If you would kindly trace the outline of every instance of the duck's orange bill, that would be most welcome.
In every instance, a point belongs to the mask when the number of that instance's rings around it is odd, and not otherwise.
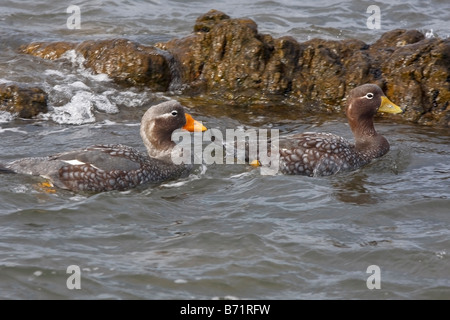
[[[402,113],[403,111],[400,107],[391,102],[386,96],[382,96],[381,99],[382,100],[381,105],[378,110],[378,112],[391,113],[395,114],[398,113]]]
[[[186,121],[186,125],[182,128],[191,132],[203,132],[207,130],[208,129],[204,126],[203,126],[201,122],[194,120],[194,118],[190,115],[186,113],[185,112]]]

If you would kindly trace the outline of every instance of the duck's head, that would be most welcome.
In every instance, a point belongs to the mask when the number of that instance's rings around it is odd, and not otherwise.
[[[151,157],[162,158],[167,157],[174,145],[174,143],[171,139],[172,133],[178,129],[184,129],[192,132],[197,131],[204,131],[208,129],[199,122],[194,120],[192,116],[185,112],[184,108],[178,101],[167,101],[151,107],[147,111],[142,118],[140,132],[143,140]]]
[[[401,108],[390,101],[385,95],[379,86],[375,84],[366,84],[359,86],[350,91],[347,104],[346,114],[353,132],[356,132],[373,129],[373,117],[377,112],[392,113],[400,113],[404,111]]]

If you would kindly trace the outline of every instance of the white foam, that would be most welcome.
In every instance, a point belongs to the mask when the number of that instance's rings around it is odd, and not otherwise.
[[[83,66],[83,64],[85,61],[85,59],[83,55],[79,54],[74,50],[73,49],[65,52],[61,57],[63,59],[67,59],[74,65],[78,67]]]
[[[200,172],[196,173],[191,173],[189,176],[186,180],[171,182],[167,182],[161,185],[161,187],[168,188],[178,188],[187,184],[193,181],[200,180],[205,174],[207,170],[207,166],[203,164],[200,167]]]
[[[18,186],[13,188],[14,193],[26,194],[30,193],[30,189],[26,186],[22,185]]]
[[[93,113],[93,105],[92,100],[93,94],[85,91],[78,91],[72,98],[70,102],[61,107],[55,107],[51,115],[52,120],[58,123],[63,124],[73,124],[78,125],[82,124],[95,122],[95,117]]]
[[[433,29],[431,29],[425,33],[425,37],[429,39],[432,38],[436,37],[435,36],[433,32]]]
[[[61,124],[67,124],[78,125],[96,122],[96,111],[109,114],[114,114],[119,112],[118,106],[133,107],[139,107],[148,102],[152,95],[151,91],[135,92],[132,89],[124,91],[109,87],[103,83],[113,81],[107,74],[94,74],[91,69],[84,67],[85,58],[74,50],[68,50],[61,58],[69,61],[73,65],[68,69],[48,69],[43,72],[47,79],[43,84],[43,89],[48,93],[48,113],[38,115],[37,119],[46,121],[51,120]],[[0,114],[0,123],[5,122],[9,122],[17,117],[4,112]],[[4,79],[0,79],[0,83],[6,83],[11,82]],[[105,123],[101,125],[113,125]]]
[[[102,73],[97,74],[93,74],[89,72],[89,77],[96,81],[101,82],[109,82],[113,80],[106,74]]]
[[[44,89],[48,95],[48,100],[49,112],[45,114],[40,114],[37,118],[43,120],[52,120],[60,124],[69,124],[78,125],[96,122],[96,111],[109,114],[114,114],[119,112],[118,106],[133,107],[140,107],[148,101],[152,95],[151,91],[141,91],[137,93],[131,89],[125,91],[110,87],[103,83],[113,81],[107,74],[94,74],[92,70],[84,66],[86,60],[84,56],[74,50],[69,50],[60,57],[68,61],[73,66],[68,69],[48,69],[43,72],[48,77],[44,84]],[[10,117],[2,116],[5,122],[10,121]],[[109,125],[111,124],[105,123],[101,125]]]
[[[40,132],[39,135],[41,136],[45,136],[53,134],[58,134],[66,131],[70,129],[68,128],[64,128],[64,129],[49,131],[50,132],[45,131],[47,132]]]
[[[96,128],[101,128],[105,126],[113,126],[117,125],[117,122],[111,121],[107,119],[100,123],[98,123],[93,127]]]
[[[4,111],[0,111],[0,123],[6,123],[11,121],[15,119],[17,116],[16,114],[12,114],[8,112]]]
[[[139,107],[146,103],[148,99],[146,95],[141,93],[135,93],[131,91],[124,91],[111,97],[111,100],[115,103],[119,105],[123,105],[129,107]]]
[[[438,258],[441,259],[445,258],[446,254],[447,254],[445,250],[441,250],[443,251],[439,251],[435,253]]]
[[[98,110],[109,114],[118,113],[119,111],[118,107],[114,104],[112,104],[107,95],[108,92],[104,92],[103,94],[97,95],[92,95],[92,102],[95,108]]]
[[[246,177],[251,175],[251,172],[244,172],[242,173],[241,173],[230,176],[230,179],[239,179],[243,177]]]
[[[68,59],[81,75],[99,82],[109,82],[113,80],[106,74],[102,73],[97,74],[93,73],[91,69],[89,69],[85,68],[84,64],[85,60],[84,56],[74,50],[68,50],[68,51],[64,53],[61,57],[62,58]]]
[[[185,181],[172,182],[166,183],[160,186],[167,188],[178,188],[189,183],[190,182],[189,180],[185,180]]]
[[[8,131],[17,133],[28,134],[26,131],[23,131],[18,128],[8,128],[2,129],[4,128],[0,127],[0,133],[3,133]]]
[[[61,72],[61,71],[50,69],[48,69],[44,71],[44,74],[50,76],[57,76],[63,78],[65,77],[64,73]]]
[[[86,200],[88,198],[85,196],[78,195],[68,198],[72,201],[78,202]]]
[[[108,90],[101,93],[94,93],[89,86],[80,80],[65,84],[59,84],[55,85],[48,90],[50,103],[53,104],[50,112],[46,115],[41,115],[40,118],[45,119],[51,119],[56,122],[62,124],[74,124],[76,125],[95,122],[95,117],[94,112],[95,110],[111,114],[119,112],[118,106],[110,101],[109,96],[116,92],[113,90]],[[61,106],[61,103],[67,102]],[[70,97],[70,101],[66,102],[69,99]]]
[[[174,283],[179,284],[184,284],[188,282],[187,280],[183,279],[178,279],[174,280]]]
[[[77,89],[90,90],[90,89],[86,84],[81,81],[76,81],[70,84],[69,85],[73,88]]]

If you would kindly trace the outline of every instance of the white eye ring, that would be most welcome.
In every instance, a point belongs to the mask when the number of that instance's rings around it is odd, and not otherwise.
[[[179,113],[175,110],[171,112],[172,117],[173,116],[177,116],[178,114]]]
[[[368,99],[373,99],[374,95],[373,93],[367,93],[364,97]]]

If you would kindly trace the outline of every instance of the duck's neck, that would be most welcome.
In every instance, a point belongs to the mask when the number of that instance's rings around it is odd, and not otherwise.
[[[355,147],[356,151],[370,158],[376,158],[381,156],[385,154],[389,151],[389,144],[387,140],[375,130],[373,122],[373,118],[362,118],[362,117],[356,120],[352,119],[349,119],[350,126],[355,138]]]
[[[164,131],[157,130],[151,123],[149,126],[145,128],[141,127],[141,136],[145,145],[147,149],[147,152],[150,157],[165,160],[170,160],[172,148],[176,145],[171,139],[171,135]]]

